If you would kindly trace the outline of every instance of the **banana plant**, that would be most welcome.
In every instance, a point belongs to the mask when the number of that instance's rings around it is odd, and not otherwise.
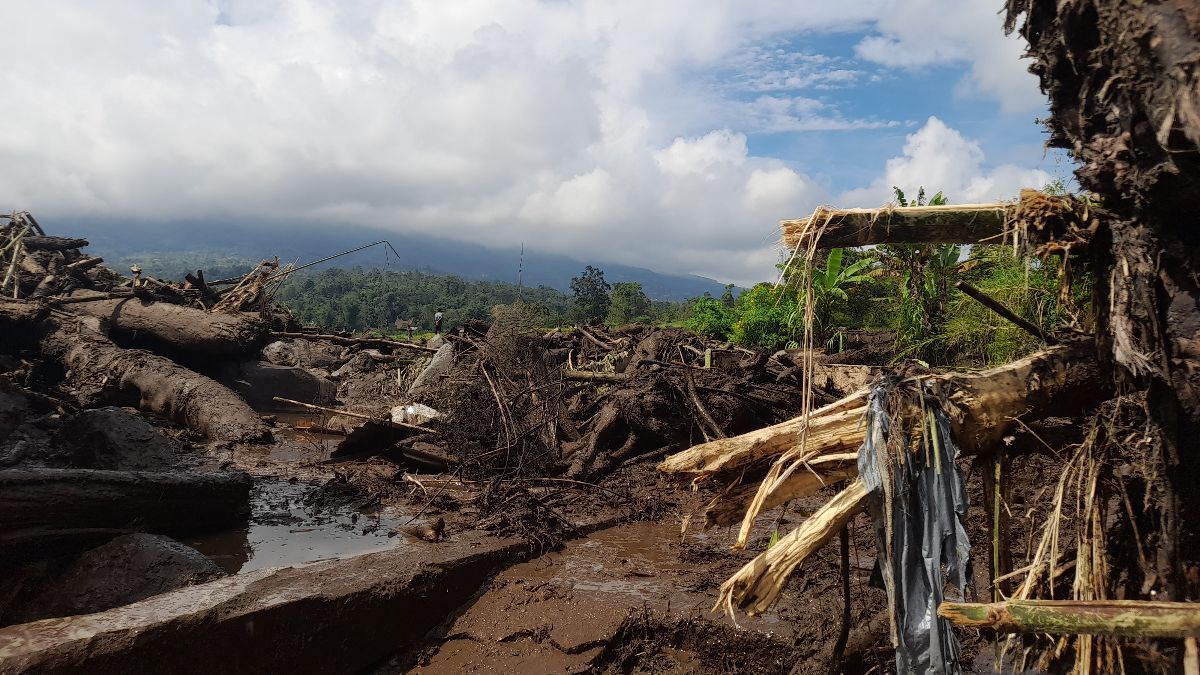
[[[851,287],[868,281],[871,277],[874,258],[864,258],[844,266],[844,250],[838,247],[830,250],[824,264],[813,268],[811,272],[811,285],[813,301],[814,326],[815,336],[824,341],[831,326],[838,303],[847,301],[849,297],[847,292]],[[796,313],[791,317],[793,325],[802,329],[803,305],[805,297],[804,289],[800,289]]]

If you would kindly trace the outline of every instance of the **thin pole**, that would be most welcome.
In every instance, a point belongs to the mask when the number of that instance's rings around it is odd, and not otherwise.
[[[1032,335],[1040,339],[1046,344],[1052,346],[1060,343],[1057,339],[1045,332],[1041,328],[1017,315],[1005,306],[964,281],[955,282],[955,287],[1011,323]]]

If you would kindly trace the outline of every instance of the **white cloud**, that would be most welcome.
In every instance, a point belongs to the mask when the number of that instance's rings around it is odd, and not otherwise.
[[[977,143],[966,138],[937,118],[931,116],[920,130],[907,136],[902,155],[887,160],[883,175],[867,187],[849,191],[840,195],[839,204],[848,207],[876,207],[891,201],[893,197],[892,187],[896,186],[913,196],[922,185],[930,194],[941,190],[951,202],[966,203],[1015,198],[1022,187],[1041,187],[1053,179],[1046,171],[1007,165],[986,169],[984,154]]]
[[[960,94],[986,97],[998,101],[1003,110],[1010,112],[1028,112],[1045,106],[1045,98],[1040,94],[1036,77],[1027,71],[1028,62],[1021,59],[1026,44],[1017,36],[1004,36],[999,3],[955,0],[892,0],[880,13],[875,26],[877,33],[863,38],[856,47],[858,57],[886,66],[913,69],[934,65],[961,63],[969,64],[969,71],[955,86]]]
[[[716,164],[742,165],[746,159],[747,151],[746,138],[744,134],[734,133],[726,129],[712,132],[698,139],[675,138],[671,145],[654,153],[655,162],[664,174],[678,176],[693,174],[703,175],[711,179],[716,177],[710,171]]]
[[[350,3],[333,0],[119,0],[112,2],[11,0],[0,4],[0,25],[8,26],[0,84],[8,102],[0,129],[0,208],[29,208],[49,225],[59,216],[147,217],[167,220],[213,216],[341,221],[428,232],[495,246],[533,241],[546,250],[748,282],[771,273],[776,220],[807,212],[828,194],[814,179],[749,150],[746,134],[853,129],[891,124],[886,120],[848,118],[823,93],[862,82],[864,74],[847,60],[783,49],[779,37],[879,28],[879,38],[911,52],[914,32],[887,0],[849,3],[724,0],[710,2],[611,0],[372,0]],[[744,67],[733,92],[693,79],[698,71]],[[971,85],[986,93],[1010,88],[1005,69],[978,68]],[[968,186],[979,193],[1016,179],[998,168]],[[906,56],[901,65],[967,58],[950,51]],[[969,15],[971,34],[1000,32]],[[862,55],[877,60],[875,40],[859,45]],[[957,164],[980,166],[967,152]],[[941,45],[953,28],[937,28]]]

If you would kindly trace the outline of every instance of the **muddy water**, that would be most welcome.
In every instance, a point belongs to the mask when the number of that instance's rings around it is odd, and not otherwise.
[[[273,431],[275,442],[271,448],[269,459],[276,462],[287,463],[318,462],[328,459],[335,448],[346,437],[339,435],[325,434],[310,430],[308,427],[322,425],[326,420],[325,416],[291,412],[272,412],[280,424]]]
[[[619,647],[631,619],[649,612],[666,623],[704,621],[713,630],[734,632],[734,627],[725,616],[710,614],[716,585],[727,576],[731,561],[726,553],[712,555],[712,544],[704,533],[690,534],[682,544],[677,524],[633,523],[604,530],[567,544],[561,551],[550,553],[502,571],[490,588],[448,628],[438,647],[421,659],[414,672],[427,673],[500,672],[582,672],[596,667]],[[739,619],[740,624],[784,652],[791,637],[790,624],[772,613],[750,619]],[[666,658],[683,671],[705,670],[699,652],[675,649]]]
[[[395,514],[361,514],[349,507],[318,510],[304,503],[317,487],[308,483],[261,479],[256,482],[251,501],[252,510],[249,527],[182,539],[186,543],[207,556],[229,573],[247,572],[267,567],[286,566],[380,550],[406,545],[403,536],[388,537],[388,532],[408,519]]]

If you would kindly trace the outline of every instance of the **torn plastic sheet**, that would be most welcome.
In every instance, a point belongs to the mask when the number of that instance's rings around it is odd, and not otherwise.
[[[934,399],[926,398],[919,416],[924,428],[917,430],[894,429],[901,437],[890,439],[893,423],[887,411],[888,396],[896,390],[892,382],[875,386],[870,393],[866,437],[858,453],[858,471],[868,490],[868,511],[874,522],[880,550],[877,563],[888,595],[898,673],[959,673],[960,647],[949,622],[937,616],[937,608],[944,599],[961,600],[971,586],[970,549],[965,527],[967,506],[965,483],[955,461],[958,454],[946,416]],[[894,456],[888,452],[889,440],[893,440]],[[912,448],[907,439],[916,439]]]

